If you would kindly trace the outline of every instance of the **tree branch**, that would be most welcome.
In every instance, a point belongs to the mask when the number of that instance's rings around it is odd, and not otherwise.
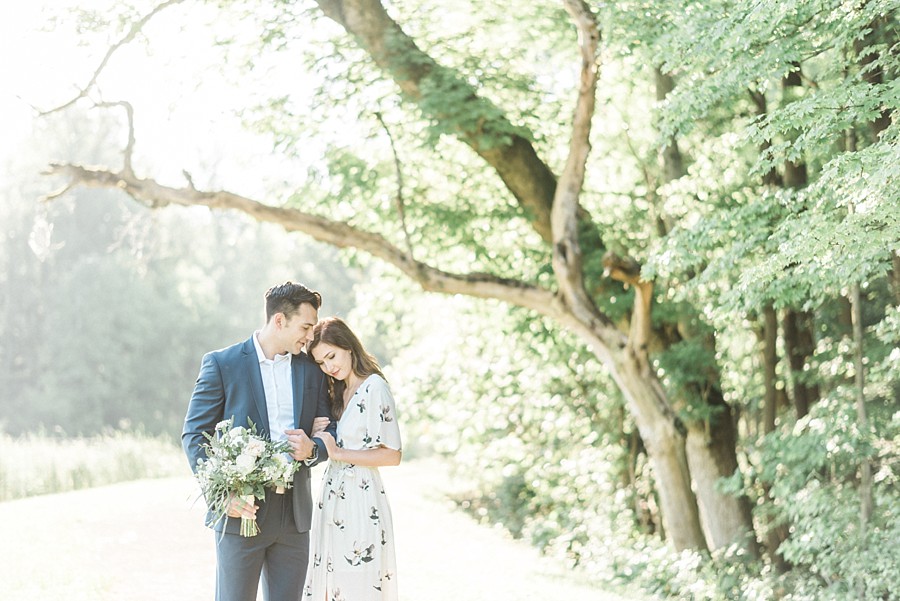
[[[128,140],[124,151],[123,164],[123,171],[128,174],[134,175],[132,164],[133,149],[135,145],[134,122],[134,110],[132,105],[126,101],[119,101],[115,102],[102,102],[96,106],[102,108],[107,108],[120,106],[124,108],[126,113],[128,128]]]
[[[87,84],[83,87],[75,97],[59,106],[41,112],[39,116],[44,116],[61,111],[76,103],[79,100],[86,97],[88,93],[96,84],[99,77],[107,65],[109,61],[118,49],[134,40],[137,35],[150,20],[159,13],[170,6],[181,3],[184,0],[168,0],[157,6],[134,24],[125,36],[109,48]]]
[[[591,124],[594,114],[598,67],[597,57],[600,35],[594,16],[583,0],[564,0],[565,7],[570,14],[578,31],[579,43],[582,58],[580,83],[573,121],[572,133],[567,160],[555,192],[551,214],[551,223],[553,243],[553,267],[563,299],[583,321],[609,321],[599,311],[587,292],[584,285],[581,250],[579,244],[579,198],[584,182],[587,160],[590,150],[590,136]]]
[[[124,170],[118,173],[100,168],[91,168],[70,164],[51,164],[44,174],[65,176],[70,180],[67,189],[77,186],[120,189],[139,202],[154,208],[170,205],[203,206],[213,209],[233,209],[244,213],[259,221],[276,223],[288,231],[302,232],[319,241],[341,248],[355,248],[392,264],[427,291],[497,299],[532,310],[562,322],[563,307],[555,294],[550,291],[531,284],[486,273],[455,274],[440,270],[422,262],[413,260],[404,252],[380,235],[361,230],[344,222],[333,221],[292,208],[276,207],[226,191],[199,191],[193,188],[174,188],[162,185],[151,179],[142,179]]]
[[[455,72],[440,65],[430,56],[422,51],[388,14],[379,0],[315,0],[324,15],[339,24],[398,86],[407,99],[415,103],[428,116],[438,122],[451,124],[454,135],[471,148],[492,167],[524,210],[534,229],[547,242],[551,241],[550,214],[556,183],[555,175],[539,157],[531,144],[494,104],[477,94],[477,90]],[[450,104],[437,99],[451,93],[462,100]]]
[[[402,165],[391,133],[380,112],[375,112],[375,116],[385,131],[388,138],[394,159],[397,182],[396,204],[401,227],[410,261],[414,261],[413,247],[411,241],[405,218],[405,203],[403,195],[403,188]]]

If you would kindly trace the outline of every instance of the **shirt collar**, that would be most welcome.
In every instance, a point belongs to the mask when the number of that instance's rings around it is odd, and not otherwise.
[[[258,340],[259,331],[258,330],[254,332],[252,337],[259,363],[264,363],[268,360],[264,353]],[[278,363],[283,361],[287,361],[290,363],[292,355],[289,353],[284,353],[274,357],[273,363]]]

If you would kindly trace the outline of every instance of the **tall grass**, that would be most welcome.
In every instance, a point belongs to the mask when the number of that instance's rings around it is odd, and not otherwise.
[[[15,437],[0,433],[0,501],[94,487],[123,481],[190,474],[182,450],[168,438],[132,432],[116,431],[87,438],[62,438],[44,434],[31,434]]]

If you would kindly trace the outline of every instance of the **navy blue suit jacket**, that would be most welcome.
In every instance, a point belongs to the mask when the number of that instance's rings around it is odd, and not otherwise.
[[[234,426],[248,426],[248,417],[257,427],[257,433],[267,438],[269,422],[262,378],[256,349],[252,338],[226,348],[208,353],[203,357],[200,370],[186,415],[182,436],[182,443],[192,470],[196,471],[197,460],[206,457],[201,445],[207,442],[204,433],[213,434],[216,424],[225,419],[234,418]],[[325,376],[317,364],[304,353],[293,355],[291,361],[294,408],[294,427],[311,433],[314,417],[325,416],[331,418]],[[293,484],[293,508],[295,523],[299,532],[309,531],[311,523],[312,505],[309,466],[303,465],[295,474]],[[216,524],[210,524],[213,516],[207,515],[207,523],[217,529],[238,533],[240,519],[221,520]],[[327,459],[327,451],[320,439],[312,439],[319,449],[317,463]],[[266,510],[266,502],[259,502],[258,521],[262,519]],[[336,425],[333,420],[328,429],[334,436]]]

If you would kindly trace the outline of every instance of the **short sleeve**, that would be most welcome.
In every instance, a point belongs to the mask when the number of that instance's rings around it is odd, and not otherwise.
[[[366,448],[377,448],[382,446],[401,451],[401,439],[394,399],[386,381],[376,374],[367,379],[363,384],[366,408],[366,433],[365,440]]]

